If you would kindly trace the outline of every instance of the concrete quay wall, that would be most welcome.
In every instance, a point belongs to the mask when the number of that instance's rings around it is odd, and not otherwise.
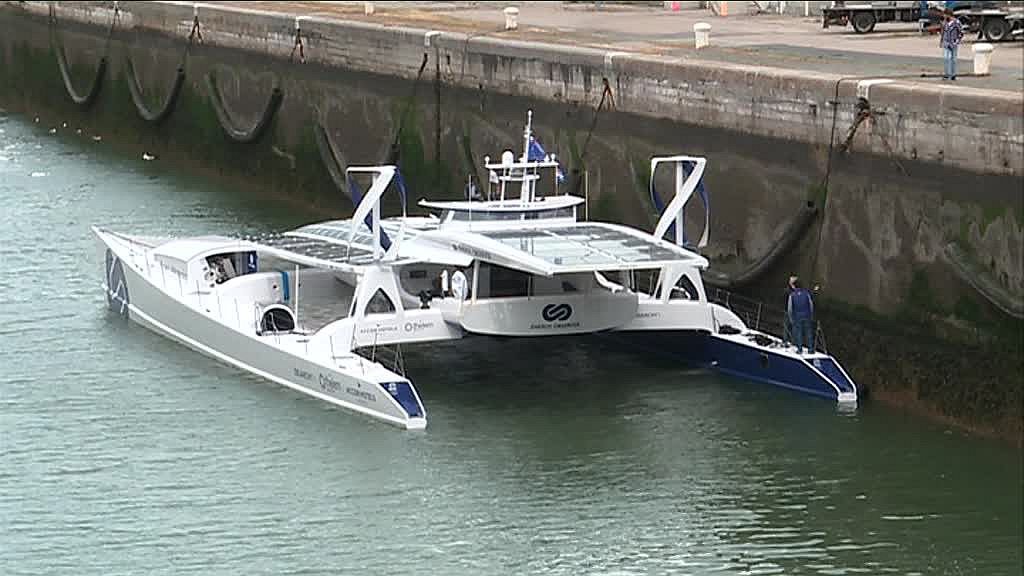
[[[580,47],[565,43],[547,43],[318,17],[314,14],[298,18],[306,61],[409,79],[417,77],[425,51],[430,59],[426,76],[433,79],[437,61],[445,84],[505,94],[597,106],[607,80],[619,111],[756,135],[798,141],[827,149],[830,141],[843,141],[858,116],[858,97],[866,97],[872,115],[857,128],[851,145],[861,152],[936,163],[975,172],[1024,176],[1024,93],[922,84],[895,79],[890,82],[760,66],[691,60]],[[285,58],[294,55],[296,16],[202,3],[198,10],[204,42]],[[120,2],[122,25],[184,38],[193,24],[194,4],[181,2]],[[109,26],[111,3],[61,3],[60,17]],[[22,3],[29,11],[46,12],[48,2]]]

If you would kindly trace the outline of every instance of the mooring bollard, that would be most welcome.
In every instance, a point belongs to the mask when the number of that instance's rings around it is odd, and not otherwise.
[[[993,44],[985,43],[977,43],[972,46],[974,57],[973,65],[974,69],[974,74],[980,76],[986,76],[990,74],[990,66],[994,48]]]
[[[503,10],[505,17],[505,30],[516,30],[518,27],[518,23],[519,7],[508,7]]]
[[[693,25],[693,28],[695,36],[695,48],[700,49],[709,46],[710,42],[710,36],[711,24],[700,22]]]

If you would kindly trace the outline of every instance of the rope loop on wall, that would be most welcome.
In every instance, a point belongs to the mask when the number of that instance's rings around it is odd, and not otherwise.
[[[159,107],[154,110],[149,108],[145,100],[134,62],[129,50],[125,50],[125,70],[128,77],[128,84],[133,103],[139,116],[148,123],[159,124],[164,122],[172,113],[183,88],[186,77],[186,67],[192,46],[203,42],[197,3],[193,8],[193,22],[177,66],[174,80],[170,90]]]
[[[77,91],[74,86],[62,40],[59,37],[59,29],[55,3],[51,2],[49,6],[48,24],[50,33],[50,45],[55,54],[62,79],[66,92],[75,104],[83,108],[90,108],[99,97],[108,62],[109,53],[112,39],[119,19],[120,9],[116,0],[113,4],[113,16],[106,37],[103,52],[88,89],[84,94]]]
[[[206,75],[206,85],[220,126],[227,137],[231,140],[238,143],[250,143],[255,142],[261,138],[270,126],[281,105],[284,95],[280,85],[280,80],[275,77],[275,84],[258,121],[248,129],[243,129],[238,127],[233,115],[230,113],[217,83],[216,75],[212,71]]]

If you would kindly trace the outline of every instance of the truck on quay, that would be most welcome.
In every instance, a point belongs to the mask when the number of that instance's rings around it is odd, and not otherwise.
[[[988,40],[994,42],[1017,38],[1024,38],[1024,5],[1003,1],[926,2],[908,0],[900,1],[849,2],[837,0],[833,6],[822,8],[823,28],[850,25],[857,34],[872,33],[877,23],[900,22],[915,23],[924,27],[936,25],[941,21],[941,10],[951,9],[968,32],[976,33]]]

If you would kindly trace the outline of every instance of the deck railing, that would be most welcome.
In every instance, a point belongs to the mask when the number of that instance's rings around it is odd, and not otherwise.
[[[404,358],[400,344],[384,345],[378,344],[377,339],[379,335],[379,331],[374,332],[374,340],[373,344],[364,348],[369,348],[368,353],[368,359],[372,362],[377,362],[389,370],[403,377],[405,376]],[[362,356],[367,357],[366,352]]]
[[[794,334],[788,333],[785,309],[766,305],[764,302],[718,288],[708,287],[707,296],[709,302],[716,303],[729,309],[739,317],[749,329],[776,336],[791,343],[795,342]],[[827,348],[824,334],[820,322],[813,321],[814,339],[814,344],[817,350],[827,353]]]

